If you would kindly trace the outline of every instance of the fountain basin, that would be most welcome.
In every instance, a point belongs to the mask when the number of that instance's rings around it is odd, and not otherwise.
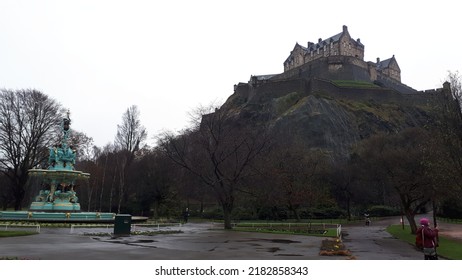
[[[68,212],[42,212],[20,211],[2,211],[0,214],[0,220],[9,221],[18,221],[41,222],[104,222],[113,222],[115,217],[115,213],[89,212],[78,212],[74,213]]]
[[[32,169],[28,170],[28,175],[41,178],[48,183],[57,182],[70,184],[74,182],[75,180],[80,179],[88,179],[90,176],[90,174],[79,171],[71,170],[63,170],[43,169]]]

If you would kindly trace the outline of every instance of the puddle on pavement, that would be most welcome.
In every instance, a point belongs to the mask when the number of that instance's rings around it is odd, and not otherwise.
[[[266,242],[277,243],[284,244],[297,243],[301,243],[301,241],[296,241],[284,239],[259,239],[254,238],[254,239],[236,240],[236,242],[256,242],[261,241]],[[255,244],[256,243],[252,243],[250,244]],[[254,246],[256,245],[252,245]]]
[[[301,243],[300,241],[296,241],[283,239],[266,239],[264,240],[270,241],[274,243],[281,243],[285,244],[296,243]]]
[[[264,250],[268,252],[273,253],[278,251],[281,250],[280,248],[276,247],[272,247],[268,248],[262,248],[257,250]]]

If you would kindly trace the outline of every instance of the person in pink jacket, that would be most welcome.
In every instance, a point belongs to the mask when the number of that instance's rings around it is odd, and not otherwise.
[[[436,251],[436,247],[438,246],[438,228],[436,227],[433,229],[430,228],[429,220],[426,218],[422,218],[420,221],[421,227],[417,229],[416,235],[422,238],[422,242],[424,255],[424,259],[427,260],[431,260],[438,259]]]

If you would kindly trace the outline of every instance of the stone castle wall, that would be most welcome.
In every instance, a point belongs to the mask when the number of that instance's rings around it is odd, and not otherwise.
[[[434,93],[441,93],[441,91],[423,92],[415,92],[407,94],[403,94],[395,89],[378,87],[376,88],[357,88],[340,87],[328,80],[314,78],[310,84],[309,91],[313,94],[318,93],[325,94],[334,98],[373,101],[379,103],[393,103],[411,106],[431,106],[439,95]]]
[[[334,80],[348,80],[371,81],[368,64],[361,59],[354,57],[337,55],[339,56],[334,56],[324,57],[307,63],[299,67],[274,76],[270,80],[282,80],[294,78],[301,78],[310,79],[314,77],[321,77]]]
[[[422,106],[426,107],[431,106],[442,93],[442,89],[431,90],[427,91],[416,91],[410,88],[395,89],[390,87],[363,88],[359,87],[343,87],[337,85],[329,79],[315,78],[308,79],[302,76],[304,72],[301,72],[300,77],[282,80],[272,79],[268,80],[261,84],[240,83],[236,86],[234,94],[230,97],[235,103],[260,104],[272,99],[278,98],[294,92],[298,93],[302,96],[306,96],[314,94],[319,94],[322,96],[328,96],[335,99],[342,99],[361,100],[369,102],[371,101],[379,103],[393,103],[410,106]],[[394,82],[381,79],[379,74],[379,80],[385,83],[389,83]],[[357,76],[364,75],[365,72],[357,71]],[[315,65],[310,71],[316,71]],[[408,93],[402,93],[408,89]],[[351,71],[351,69],[344,71],[346,72]]]

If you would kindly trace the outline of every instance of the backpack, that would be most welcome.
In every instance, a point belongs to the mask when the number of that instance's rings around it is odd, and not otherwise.
[[[415,246],[419,249],[423,249],[424,247],[424,236],[423,238],[424,232],[422,228],[421,233],[422,234],[418,234],[416,235]]]

